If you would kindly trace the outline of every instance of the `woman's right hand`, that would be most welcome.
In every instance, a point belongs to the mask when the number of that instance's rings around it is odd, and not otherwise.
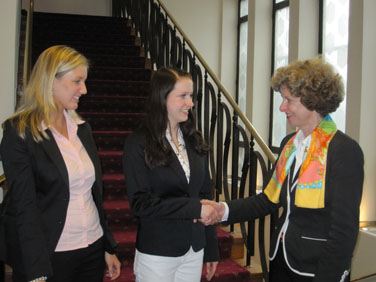
[[[218,203],[212,201],[206,200],[201,200],[202,205],[201,212],[201,217],[199,221],[203,223],[205,225],[211,225],[220,222],[223,216],[224,212],[222,209],[222,205]]]
[[[201,213],[201,217],[199,221],[203,223],[205,225],[212,225],[222,221],[225,211],[225,207],[223,203],[218,203],[214,201],[207,200],[203,199],[205,200],[201,200],[202,208]]]

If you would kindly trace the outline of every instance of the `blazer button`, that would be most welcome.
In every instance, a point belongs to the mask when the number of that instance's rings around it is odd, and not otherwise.
[[[62,221],[58,221],[58,224],[61,225],[62,223]]]
[[[189,194],[185,193],[184,196],[185,197],[189,197]]]

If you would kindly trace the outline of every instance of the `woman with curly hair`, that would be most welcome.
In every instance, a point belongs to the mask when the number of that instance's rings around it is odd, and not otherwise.
[[[216,207],[223,220],[229,223],[240,222],[268,215],[282,208],[277,222],[272,231],[270,246],[270,264],[269,281],[274,282],[294,281],[301,282],[309,281],[322,282],[349,281],[349,276],[352,254],[356,243],[359,226],[359,208],[361,200],[364,175],[363,167],[364,163],[362,150],[356,142],[338,129],[329,114],[335,111],[343,99],[343,85],[341,77],[333,71],[333,67],[319,58],[295,62],[276,71],[271,80],[273,89],[280,92],[282,97],[280,111],[284,112],[290,125],[297,128],[296,132],[285,137],[280,146],[281,150],[270,180],[263,192],[257,196],[225,203],[203,202]],[[206,224],[213,223],[207,220]]]

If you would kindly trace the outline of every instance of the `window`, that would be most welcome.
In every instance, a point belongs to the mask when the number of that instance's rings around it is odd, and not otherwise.
[[[248,29],[248,0],[239,0],[238,21],[238,60],[237,77],[236,96],[236,100],[242,112],[246,113],[246,99],[247,65],[247,51]]]
[[[288,64],[289,28],[289,1],[273,0],[273,35],[272,42],[273,40],[272,51],[272,74],[278,68]],[[281,141],[286,134],[286,116],[278,110],[282,100],[280,94],[271,90],[270,121],[270,134],[269,145],[274,153],[277,153]]]
[[[349,8],[349,0],[320,0],[322,15],[321,17],[322,21],[322,28],[321,33],[322,35],[321,46],[319,46],[319,51],[323,56],[325,60],[333,65],[338,73],[342,76],[345,87],[345,94],[346,92],[347,73],[348,41]],[[346,101],[344,100],[340,105],[336,112],[332,113],[331,116],[336,123],[338,128],[343,131],[345,130],[346,106]]]

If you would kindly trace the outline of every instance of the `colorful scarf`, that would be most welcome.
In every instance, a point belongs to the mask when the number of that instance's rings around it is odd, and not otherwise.
[[[311,142],[305,158],[302,164],[297,182],[295,198],[295,205],[299,207],[316,209],[325,207],[325,179],[327,159],[327,155],[329,144],[337,130],[336,125],[328,114],[314,130],[311,134]],[[279,203],[279,198],[282,187],[286,177],[289,174],[290,168],[295,158],[296,147],[294,146],[295,133],[284,147],[281,153],[273,174],[271,179],[264,191],[264,192],[272,203]]]

